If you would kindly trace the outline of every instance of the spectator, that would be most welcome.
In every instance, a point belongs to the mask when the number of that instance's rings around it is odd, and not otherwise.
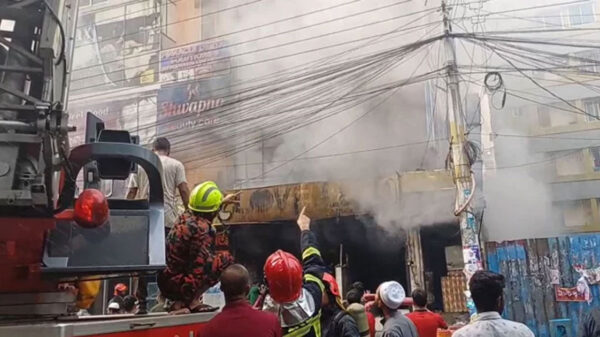
[[[124,297],[126,296],[128,291],[128,287],[123,283],[117,283],[114,288],[113,297],[109,301],[107,308],[107,314],[117,314],[122,312],[123,308],[124,301]],[[111,308],[111,304],[113,304],[112,306]]]
[[[119,297],[123,298],[127,295],[128,287],[123,283],[119,283],[115,285],[114,290],[114,294],[113,292],[114,297]]]
[[[129,295],[123,298],[123,312],[127,314],[135,314],[137,310],[136,309],[137,301],[136,297],[132,296],[133,295]]]
[[[167,234],[177,221],[179,214],[176,191],[178,190],[184,205],[188,205],[190,193],[186,179],[184,165],[177,160],[170,157],[170,143],[165,137],[158,137],[153,144],[153,150],[159,157],[162,164],[162,179],[164,195],[164,204],[165,230]],[[129,190],[127,195],[127,199],[148,199],[149,185],[147,174],[141,168],[138,174],[133,174],[130,179],[128,184]]]
[[[274,314],[260,311],[255,309],[247,302],[247,298],[250,288],[248,270],[243,266],[238,264],[234,264],[225,269],[221,275],[221,288],[225,296],[226,304],[222,312],[213,318],[199,333],[199,337],[236,337],[241,336],[264,337],[282,337],[282,331],[277,318]]]
[[[120,298],[116,298],[112,300],[111,300],[108,305],[107,308],[107,314],[110,315],[114,315],[121,314],[122,306],[122,299]],[[121,299],[120,301],[117,299]]]
[[[523,324],[504,319],[500,316],[504,308],[503,289],[505,286],[505,281],[503,276],[489,271],[477,271],[471,278],[469,282],[469,287],[471,295],[478,313],[471,321],[471,323],[460,329],[453,334],[453,337],[473,337],[482,336],[505,337],[534,337],[533,333],[528,327]]]
[[[416,326],[398,310],[405,298],[405,292],[403,287],[396,281],[389,281],[381,284],[377,289],[375,303],[381,310],[385,320],[382,337],[418,337]]]
[[[359,332],[361,336],[369,336],[374,337],[375,331],[371,331],[369,324],[365,307],[361,302],[363,292],[359,289],[353,287],[347,294],[346,296],[348,303],[347,311],[354,319],[357,325]]]
[[[354,289],[361,293],[361,297],[365,292],[365,289],[363,283],[359,281],[352,283],[352,289]]]
[[[356,322],[351,315],[347,312],[342,304],[339,288],[334,276],[328,273],[324,273],[322,277],[325,288],[325,292],[322,303],[322,335],[325,337],[359,337],[360,335]]]
[[[413,306],[413,312],[406,316],[415,324],[419,337],[436,337],[438,328],[447,329],[448,327],[443,318],[438,314],[432,312],[427,309],[427,293],[422,289],[416,289],[412,292]]]
[[[254,305],[256,302],[260,294],[260,291],[259,284],[255,283],[250,289],[248,296],[248,300],[251,305]]]
[[[578,333],[577,337],[593,337],[600,336],[600,309],[594,308],[586,315],[585,315],[580,324]]]

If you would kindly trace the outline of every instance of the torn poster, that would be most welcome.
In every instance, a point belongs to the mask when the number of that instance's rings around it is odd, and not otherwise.
[[[549,271],[550,277],[550,281],[551,285],[559,285],[560,283],[560,271],[557,269],[550,269]]]
[[[598,267],[590,269],[585,269],[581,266],[576,265],[574,268],[578,273],[580,273],[587,283],[591,285],[598,284],[600,283],[600,267]]]
[[[556,301],[561,302],[586,302],[590,304],[592,300],[591,294],[588,283],[582,277],[578,281],[576,286],[571,288],[555,287],[555,291]]]

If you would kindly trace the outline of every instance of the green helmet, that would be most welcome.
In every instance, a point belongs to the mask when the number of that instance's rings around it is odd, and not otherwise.
[[[193,211],[203,213],[210,213],[218,211],[221,205],[223,199],[223,195],[216,184],[211,181],[207,181],[196,186],[192,191],[189,199],[188,208]]]

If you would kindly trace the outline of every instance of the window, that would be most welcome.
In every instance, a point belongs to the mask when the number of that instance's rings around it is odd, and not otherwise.
[[[593,162],[593,168],[595,172],[600,172],[600,147],[592,147],[594,148],[590,148],[590,150]]]
[[[590,0],[589,2],[581,4],[570,6],[563,10],[563,15],[565,18],[565,22],[566,26],[575,26],[589,24],[595,22],[595,16],[594,5]]]
[[[79,7],[83,8],[86,7],[101,4],[106,3],[109,1],[107,0],[80,0],[79,3]]]
[[[160,6],[154,1],[135,1],[137,2],[99,10],[94,10],[84,15],[80,15],[76,34],[75,53],[71,86],[73,94],[95,91],[101,87],[108,88],[115,88],[150,84],[156,81],[158,70],[158,64],[157,57],[160,44]],[[92,4],[97,3],[92,0]]]
[[[600,119],[600,98],[596,98],[598,99],[591,100],[584,102],[584,110],[586,113],[586,119],[588,122],[599,121]]]
[[[550,112],[548,107],[546,106],[539,106],[538,109],[538,114],[539,126],[544,127],[550,127],[551,125]]]
[[[561,14],[560,10],[556,9],[558,10],[550,10],[540,13],[541,19],[543,21],[545,28],[552,28],[554,29],[563,27],[562,17]]]
[[[523,112],[521,108],[516,107],[516,108],[511,109],[513,117],[518,118],[523,116]]]
[[[570,201],[563,203],[563,215],[564,223],[566,227],[576,227],[589,226],[592,222],[592,215],[591,200],[588,199],[584,200],[580,200]]]
[[[600,72],[600,50],[588,50],[581,52],[575,53],[573,57],[573,63],[580,66],[578,70],[581,72],[591,72],[596,73]]]
[[[217,35],[218,15],[208,15],[205,17],[203,17],[201,30],[201,35],[203,40],[209,39]],[[221,6],[219,0],[201,0],[201,9],[203,14],[213,13],[218,12]]]
[[[165,2],[160,4],[160,10],[161,22],[160,24],[163,37],[163,46],[162,48],[165,49],[175,46],[175,41],[173,37],[175,33],[174,31],[177,27],[173,25],[177,20],[177,6],[176,1],[170,0],[162,0]]]

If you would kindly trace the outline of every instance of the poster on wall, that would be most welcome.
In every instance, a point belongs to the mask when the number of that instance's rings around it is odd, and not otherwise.
[[[580,291],[577,287],[566,288],[562,287],[555,287],[555,291],[556,301],[561,302],[586,302],[586,297],[585,293]]]
[[[225,104],[228,92],[228,88],[229,82],[227,77],[222,77],[191,82],[160,88],[158,95],[157,134],[161,136],[174,137],[184,134],[192,130],[216,125],[220,122],[217,110]]]
[[[214,77],[227,76],[230,71],[230,63],[229,54],[226,41],[220,40],[209,40],[161,51],[160,54],[160,81],[164,84],[183,81],[204,79]]]
[[[573,327],[571,319],[555,319],[550,321],[550,337],[573,337]]]

